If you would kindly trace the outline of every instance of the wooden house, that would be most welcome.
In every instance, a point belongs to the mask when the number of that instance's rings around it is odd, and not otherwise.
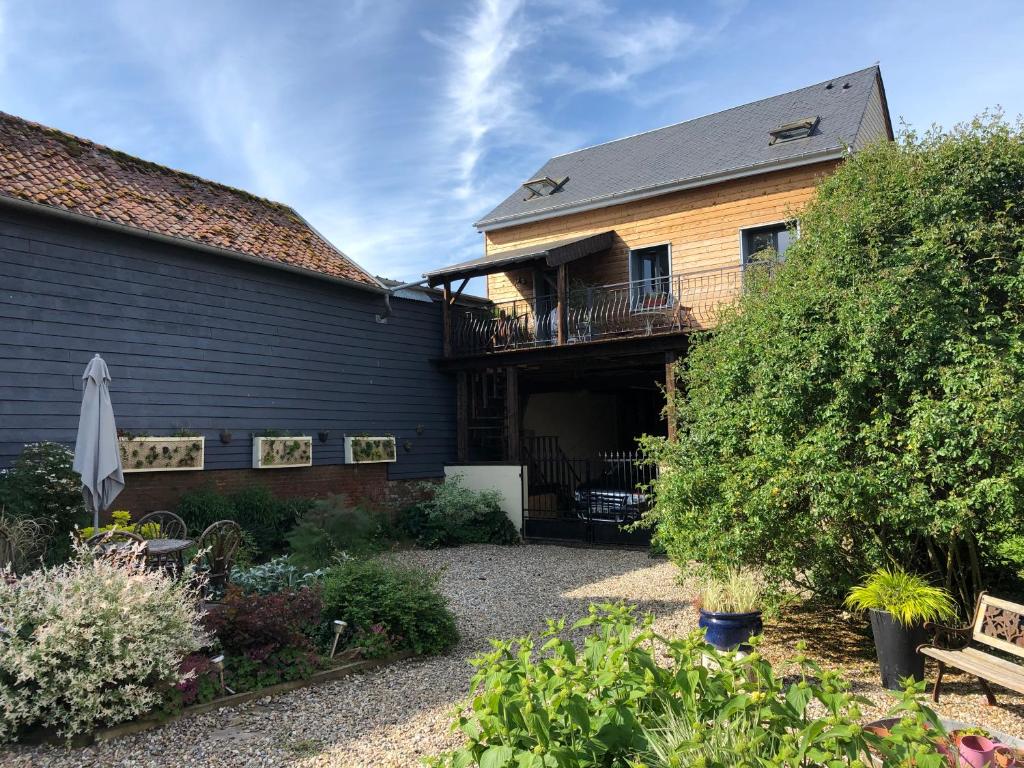
[[[893,135],[880,69],[874,66],[793,91],[673,125],[553,157],[475,225],[483,235],[483,257],[434,270],[424,276],[445,293],[442,367],[457,376],[457,450],[461,462],[502,461],[526,465],[529,476],[524,528],[527,536],[597,536],[593,522],[580,507],[581,489],[617,490],[620,502],[640,475],[630,458],[640,434],[667,434],[663,390],[674,388],[670,366],[686,352],[690,333],[714,327],[720,308],[734,301],[754,272],[769,273],[799,232],[800,210],[813,198],[817,184],[852,152]],[[455,303],[469,279],[486,277],[488,306],[458,307]],[[603,515],[621,523],[622,513]]]

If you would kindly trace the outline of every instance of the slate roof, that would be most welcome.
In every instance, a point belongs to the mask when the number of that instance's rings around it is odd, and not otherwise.
[[[290,207],[212,181],[145,161],[81,138],[42,125],[0,112],[0,195],[145,231],[219,248],[247,256],[380,288],[380,283],[332,245]]]
[[[688,121],[550,158],[530,179],[549,177],[557,182],[569,177],[563,188],[556,193],[525,200],[527,193],[520,187],[475,225],[484,230],[510,226],[525,220],[535,220],[665,192],[714,181],[724,175],[776,165],[817,162],[829,155],[838,156],[856,141],[876,80],[881,84],[880,68],[874,66],[830,80]],[[820,119],[814,133],[806,138],[769,144],[771,130],[783,124],[817,115]]]

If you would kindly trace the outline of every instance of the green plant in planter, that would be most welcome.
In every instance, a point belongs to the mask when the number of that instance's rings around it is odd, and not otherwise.
[[[731,570],[726,577],[714,577],[704,580],[699,593],[700,606],[703,610],[712,612],[751,613],[762,609],[762,587],[757,577],[747,569]]]
[[[921,682],[924,674],[924,657],[915,650],[929,639],[924,622],[954,619],[956,615],[956,606],[949,592],[929,584],[923,577],[894,567],[878,569],[867,577],[863,584],[852,589],[844,602],[849,608],[868,611],[883,685],[892,690],[899,688],[908,677]]]
[[[886,612],[902,625],[909,626],[931,621],[955,620],[957,614],[956,605],[948,591],[931,585],[921,576],[907,572],[897,567],[879,569],[869,575],[863,583],[850,591],[845,601],[845,606],[858,611],[873,610]]]

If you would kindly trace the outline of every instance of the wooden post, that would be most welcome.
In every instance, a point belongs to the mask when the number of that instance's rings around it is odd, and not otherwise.
[[[514,462],[520,462],[520,425],[519,402],[518,371],[517,367],[506,367],[505,372],[506,383],[505,392],[505,427],[506,441],[505,456],[507,461]]]
[[[665,385],[666,407],[665,415],[667,420],[667,436],[670,441],[674,441],[677,437],[676,432],[676,420],[674,410],[674,400],[677,390],[675,372],[675,365],[677,358],[676,352],[667,352],[665,355]]]
[[[445,358],[450,358],[452,353],[452,345],[451,332],[452,328],[451,317],[451,305],[452,301],[451,292],[451,284],[449,280],[445,280],[443,286],[443,354]]]
[[[468,375],[467,371],[459,371],[456,376],[456,433],[457,463],[464,463],[468,462],[468,428],[469,410]]]
[[[557,277],[557,343],[560,347],[565,344],[567,340],[567,315],[568,311],[567,296],[567,264],[562,264],[558,266]]]

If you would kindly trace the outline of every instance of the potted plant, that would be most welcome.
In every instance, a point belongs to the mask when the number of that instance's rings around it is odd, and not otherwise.
[[[750,637],[761,632],[763,628],[761,605],[762,591],[759,581],[752,572],[742,569],[730,570],[726,577],[716,577],[705,580],[699,593],[699,626],[704,629],[707,642],[721,650],[738,649],[747,650]]]
[[[917,648],[929,640],[923,626],[925,622],[951,620],[956,618],[956,606],[948,591],[931,585],[922,577],[894,567],[878,569],[867,577],[863,584],[852,589],[844,602],[851,610],[868,610],[883,684],[887,689],[898,690],[902,679],[910,677],[917,681],[924,680],[924,657],[917,652]]]

